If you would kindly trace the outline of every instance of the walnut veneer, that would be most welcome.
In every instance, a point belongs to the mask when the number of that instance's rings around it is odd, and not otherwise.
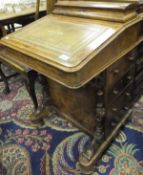
[[[17,60],[17,64],[23,64],[47,77],[48,85],[47,89],[49,97],[46,110],[48,115],[51,115],[55,112],[71,121],[82,130],[86,132],[91,136],[92,140],[90,144],[81,155],[79,161],[84,172],[92,167],[115,136],[120,127],[124,125],[125,121],[129,118],[131,110],[130,109],[136,98],[142,93],[143,83],[142,75],[143,73],[142,53],[143,49],[143,17],[141,11],[137,11],[141,5],[137,2],[110,2],[92,1],[58,0],[55,4],[54,9],[51,14],[35,22],[15,33],[7,36],[1,40],[0,47],[0,51],[2,50],[11,57],[11,61]]]

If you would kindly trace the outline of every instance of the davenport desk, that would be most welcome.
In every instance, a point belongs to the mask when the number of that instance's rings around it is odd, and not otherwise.
[[[16,60],[17,64],[23,64],[47,77],[48,85],[45,85],[49,94],[49,102],[46,107],[47,113],[47,118],[53,112],[55,112],[71,121],[82,130],[89,134],[92,139],[91,143],[80,156],[79,162],[83,169],[87,170],[93,166],[99,157],[107,147],[119,129],[129,117],[131,107],[136,98],[140,96],[143,85],[143,59],[142,55],[143,51],[143,21],[141,13],[138,13],[139,4],[132,2],[109,2],[65,0],[58,0],[55,4],[52,14],[48,15],[16,32],[5,37],[1,40],[0,47],[0,53],[12,61]]]

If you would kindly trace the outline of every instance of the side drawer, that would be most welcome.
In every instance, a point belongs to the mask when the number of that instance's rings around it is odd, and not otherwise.
[[[132,103],[133,95],[133,82],[131,82],[126,88],[122,94],[115,100],[114,99],[113,103],[108,105],[107,108],[106,118],[105,125],[105,131],[106,131],[105,135],[108,135],[113,128],[119,123],[126,113],[130,107]]]
[[[108,95],[107,99],[108,97],[108,102],[109,104],[112,103],[113,99],[114,100],[120,96],[130,83],[133,82],[134,78],[135,70],[133,65],[130,70],[122,77],[122,79],[117,82],[112,89],[108,91]]]
[[[111,66],[107,69],[107,85],[110,91],[110,88],[111,90],[113,86],[128,72],[131,67],[132,66],[134,65],[134,61],[136,58],[132,55],[134,54],[130,53],[128,54],[116,62]]]

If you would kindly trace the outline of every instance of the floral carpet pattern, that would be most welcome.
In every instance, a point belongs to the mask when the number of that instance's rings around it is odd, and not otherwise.
[[[45,120],[45,124],[38,129],[33,127],[29,120],[29,116],[33,111],[33,105],[23,85],[18,77],[10,80],[10,87],[11,91],[8,95],[3,94],[4,85],[0,81],[0,175],[83,175],[79,167],[78,162],[79,155],[90,140],[89,136],[79,130],[66,120],[55,115],[51,119],[50,117]],[[92,175],[143,175],[143,98],[141,98],[134,108],[131,120],[120,133],[102,157],[96,166],[94,171],[88,173]],[[36,90],[39,101],[42,99],[41,95],[40,86],[37,82]]]

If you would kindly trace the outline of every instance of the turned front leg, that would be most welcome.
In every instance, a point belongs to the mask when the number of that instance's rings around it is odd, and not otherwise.
[[[104,133],[104,121],[105,113],[105,109],[101,104],[97,104],[96,113],[96,118],[95,116],[96,124],[96,128],[94,134],[94,136],[90,144],[83,154],[89,161],[95,153],[99,147],[103,142],[105,140]]]

